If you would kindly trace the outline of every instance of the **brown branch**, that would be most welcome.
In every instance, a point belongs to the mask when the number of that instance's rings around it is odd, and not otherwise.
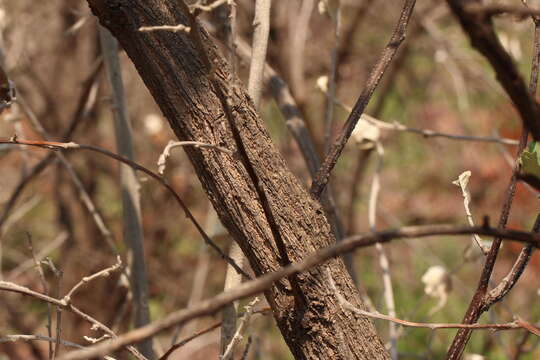
[[[474,4],[472,5],[466,6],[466,10],[471,13],[485,16],[489,17],[501,15],[512,15],[521,17],[525,18],[531,16],[540,16],[540,10],[528,7],[522,6],[516,6],[501,4],[490,4],[488,5]]]
[[[446,225],[430,225],[426,226],[413,226],[350,237],[341,242],[316,252],[301,261],[262,276],[256,279],[246,282],[231,290],[201,302],[189,308],[176,311],[148,325],[131,331],[109,342],[92,346],[84,350],[71,352],[63,356],[60,360],[68,360],[85,359],[104,355],[122,348],[127,345],[135,343],[175,326],[197,318],[215,313],[231,302],[257,294],[271,287],[273,283],[285,277],[308,270],[335,257],[358,248],[370,246],[376,243],[383,243],[398,239],[448,235],[469,235],[474,233],[487,236],[498,236],[512,240],[531,244],[536,248],[540,248],[540,235],[516,230],[498,229],[487,226],[473,227],[466,227]]]
[[[521,251],[510,271],[496,287],[486,294],[484,301],[484,306],[486,310],[507,295],[509,292],[515,285],[524,271],[531,257],[534,248],[530,245],[526,245]],[[540,213],[537,217],[532,231],[536,233],[540,232]]]
[[[71,142],[67,143],[42,141],[24,140],[18,139],[15,137],[9,140],[0,140],[0,144],[25,145],[33,146],[53,150],[69,150],[76,149],[92,151],[109,157],[127,165],[135,169],[143,172],[156,180],[170,192],[203,238],[204,241],[211,247],[240,274],[248,278],[252,278],[245,272],[227,255],[220,249],[206,233],[185,204],[179,195],[164,178],[145,167],[129,159],[101,148],[93,146]]]
[[[496,74],[498,81],[512,100],[516,108],[519,113],[524,126],[529,130],[536,141],[540,140],[540,122],[537,120],[540,116],[539,106],[535,100],[529,93],[525,83],[514,64],[512,59],[501,44],[495,32],[491,18],[482,13],[478,14],[467,10],[468,6],[479,4],[479,0],[447,0],[452,11],[460,22],[463,29],[470,39],[472,46],[482,54],[491,65]]]
[[[537,86],[540,57],[540,25],[537,19],[533,18],[535,26],[534,51],[531,74],[528,90],[525,86],[510,57],[499,42],[490,19],[473,15],[467,12],[463,7],[464,2],[460,0],[448,0],[450,7],[460,21],[463,28],[469,35],[473,46],[487,58],[496,72],[499,80],[518,108],[523,122],[523,129],[517,152],[518,158],[526,146],[529,132],[530,130],[534,138],[538,140],[540,124],[537,120],[539,113],[535,97]],[[477,288],[464,317],[463,323],[471,324],[477,322],[482,313],[488,310],[495,302],[499,301],[510,291],[524,271],[533,250],[530,246],[526,246],[521,252],[511,271],[495,289],[488,293],[489,284],[502,241],[500,237],[496,236],[487,255]],[[516,161],[509,184],[507,188],[499,220],[498,228],[504,229],[507,224],[515,192],[520,169],[519,162]],[[456,360],[460,358],[470,338],[472,330],[468,329],[459,329],[447,353],[446,359]],[[537,218],[533,231],[538,232],[540,225]]]
[[[71,303],[71,296],[82,283],[89,282],[83,279],[81,282],[74,286],[68,294],[61,299],[54,298],[49,296],[32,290],[26,287],[18,285],[14,283],[4,281],[0,281],[0,290],[19,293],[28,296],[32,297],[45,302],[51,305],[55,305],[59,309],[67,310],[77,315],[92,324],[96,329],[100,329],[111,337],[116,339],[117,335],[105,325],[77,308]],[[127,350],[139,360],[148,360],[134,348],[128,345]],[[88,277],[91,280],[104,275],[104,271],[118,270],[118,266],[113,266]],[[57,328],[58,333],[57,338],[53,341],[56,341],[57,345],[62,342],[59,336],[59,332]],[[53,269],[56,273],[59,270]],[[54,358],[56,351],[52,355]]]
[[[207,328],[200,330],[180,341],[171,346],[158,360],[167,360],[172,353],[181,347],[185,345],[196,338],[209,332],[221,326],[223,322],[221,321],[215,323]],[[272,310],[268,307],[258,310],[257,310],[252,313],[257,314],[263,314],[263,315],[267,314]],[[237,317],[243,316],[243,313],[238,313]]]
[[[99,59],[85,81],[83,81],[83,86],[76,109],[66,130],[61,137],[62,141],[65,141],[72,137],[73,134],[81,122],[87,114],[90,106],[89,101],[91,97],[95,82],[103,66],[103,62]],[[8,217],[25,187],[30,183],[30,181],[40,174],[48,165],[52,163],[55,158],[54,154],[50,154],[42,160],[28,171],[28,172],[18,183],[7,202],[4,206],[2,214],[0,216],[0,230]]]
[[[314,197],[319,198],[324,190],[329,180],[331,172],[338,160],[357,123],[369,102],[376,88],[390,64],[400,45],[404,40],[407,27],[413,11],[416,0],[405,0],[401,14],[390,40],[370,74],[365,87],[359,97],[340,134],[332,146],[311,186],[311,192]]]

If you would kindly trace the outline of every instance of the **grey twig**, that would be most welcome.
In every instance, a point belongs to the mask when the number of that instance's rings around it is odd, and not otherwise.
[[[263,81],[263,77],[265,68],[267,47],[268,47],[268,40],[270,25],[270,16],[271,0],[257,0],[255,7],[255,14],[253,22],[253,34],[252,53],[250,67],[248,86],[248,93],[254,102],[255,108],[259,108],[261,100]]]
[[[143,326],[150,322],[148,280],[144,250],[144,237],[142,223],[142,212],[140,202],[140,185],[135,170],[126,164],[120,164],[120,187],[122,203],[122,224],[125,244],[130,248],[132,254],[131,275],[131,282],[135,307],[135,315],[134,320],[135,326]],[[112,111],[114,119],[115,138],[119,154],[133,161],[135,157],[135,152],[133,144],[131,124],[128,117],[125,99],[120,63],[118,56],[118,42],[106,28],[100,26],[99,31],[101,50],[112,94]],[[154,358],[151,337],[138,345],[141,352],[148,358]]]

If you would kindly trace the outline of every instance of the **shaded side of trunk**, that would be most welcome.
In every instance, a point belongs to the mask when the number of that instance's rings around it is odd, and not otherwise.
[[[182,1],[148,0],[88,0],[93,11],[104,25],[118,38],[180,140],[191,140],[219,145],[236,151],[236,145],[228,122],[201,52],[193,40],[193,34],[163,31],[139,32],[140,26],[191,24],[190,12]],[[335,259],[298,277],[299,285],[308,304],[300,304],[293,299],[290,284],[285,280],[272,288],[265,294],[273,310],[273,314],[288,345],[297,359],[387,359],[388,355],[370,320],[344,312],[340,307],[326,277],[325,269],[329,268],[339,289],[346,298],[361,308],[358,293],[341,260]],[[201,29],[200,36],[205,43],[208,58],[215,62],[215,74],[222,93],[231,95],[234,118],[248,157],[265,192],[291,261],[296,261],[319,248],[327,246],[335,242],[319,203],[313,200],[287,167],[271,140],[251,101],[241,87],[231,87],[227,63],[219,54],[206,32]],[[223,223],[240,246],[257,275],[273,271],[281,266],[274,240],[256,191],[242,162],[224,153],[202,148],[185,148],[203,186]]]

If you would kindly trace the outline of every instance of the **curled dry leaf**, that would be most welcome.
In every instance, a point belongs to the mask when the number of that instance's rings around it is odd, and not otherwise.
[[[379,127],[369,120],[367,116],[362,115],[355,128],[351,136],[352,140],[363,148],[371,148],[379,141],[381,133]]]
[[[444,307],[447,301],[450,292],[452,288],[452,283],[450,275],[446,268],[442,266],[437,265],[429,268],[422,277],[422,281],[425,285],[424,291],[428,296],[439,299],[438,303],[435,307],[430,310],[430,316]]]

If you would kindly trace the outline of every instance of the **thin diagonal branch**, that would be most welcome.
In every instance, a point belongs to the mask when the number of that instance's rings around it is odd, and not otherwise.
[[[128,165],[135,169],[143,172],[156,180],[170,192],[203,238],[204,241],[211,247],[238,272],[247,278],[252,278],[246,273],[228,256],[220,249],[206,233],[178,194],[164,178],[145,167],[133,161],[104,149],[90,145],[78,144],[73,142],[65,143],[58,142],[36,141],[22,140],[14,138],[10,140],[0,140],[0,144],[27,145],[53,150],[68,150],[77,149],[86,150],[99,153]]]
[[[481,13],[475,13],[467,10],[468,6],[480,4],[479,0],[447,0],[452,11],[459,21],[464,31],[470,39],[472,46],[482,54],[490,64],[495,72],[499,82],[511,99],[520,115],[522,121],[525,128],[529,130],[535,140],[540,140],[540,123],[538,120],[540,113],[539,106],[535,100],[529,93],[526,85],[512,59],[500,42],[495,32],[491,18]]]
[[[528,89],[511,60],[512,60],[499,42],[490,18],[481,15],[470,14],[465,8],[465,2],[461,0],[447,0],[451,9],[458,18],[464,30],[470,37],[473,46],[486,57],[497,74],[497,78],[508,94],[511,97],[522,118],[523,129],[516,155],[518,158],[527,145],[528,133],[530,131],[535,139],[540,139],[540,122],[537,121],[540,112],[534,98],[537,86],[539,56],[540,56],[540,34],[537,20],[535,19],[535,53],[532,62],[531,78]],[[512,270],[514,275],[510,275],[510,278],[503,280],[503,283],[496,293],[488,294],[489,284],[502,241],[502,238],[496,237],[486,257],[478,285],[462,322],[468,324],[477,322],[482,313],[488,310],[495,301],[501,300],[511,289],[523,271],[529,258],[531,249],[524,248]],[[506,228],[517,184],[520,169],[519,162],[516,162],[506,191],[498,226],[500,229]],[[462,355],[472,333],[470,329],[459,329],[447,353],[446,360],[458,360]],[[504,280],[510,280],[505,286]]]
[[[202,301],[192,307],[174,312],[144,327],[128,332],[109,342],[92,346],[84,350],[71,352],[63,356],[60,360],[69,360],[86,359],[107,354],[131,344],[141,341],[145,338],[196,318],[215,313],[231,302],[260,293],[271,287],[274,282],[293,274],[302,272],[321,264],[332,258],[361,247],[369,246],[379,243],[389,242],[395,239],[416,238],[431,236],[452,235],[469,235],[473,233],[488,236],[498,236],[531,244],[536,248],[540,247],[540,235],[532,233],[513,230],[492,228],[488,226],[472,227],[466,227],[447,225],[430,225],[426,226],[412,226],[351,237],[324,249],[320,250],[301,261],[242,284],[236,288],[218,295],[213,298]]]
[[[332,146],[311,186],[311,192],[314,197],[320,198],[329,180],[330,175],[355,127],[361,116],[368,104],[376,88],[390,64],[400,45],[405,39],[405,35],[408,23],[412,15],[413,10],[416,0],[405,0],[400,17],[389,42],[383,51],[378,61],[372,70],[369,76],[365,87],[359,97],[340,134]]]

